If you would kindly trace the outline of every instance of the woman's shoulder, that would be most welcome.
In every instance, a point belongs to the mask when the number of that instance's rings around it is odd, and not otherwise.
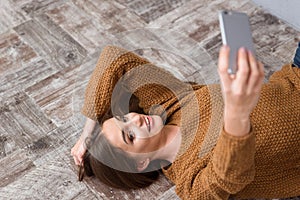
[[[276,72],[270,77],[269,82],[270,83],[277,83],[282,85],[292,83],[293,87],[296,87],[296,89],[300,90],[300,68],[294,67],[293,68],[292,64],[285,64],[280,70]]]

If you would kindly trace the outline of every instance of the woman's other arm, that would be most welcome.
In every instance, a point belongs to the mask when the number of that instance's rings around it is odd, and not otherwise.
[[[139,100],[139,106],[147,112],[151,106],[165,102],[174,96],[167,86],[171,86],[180,92],[192,87],[187,87],[187,84],[177,79],[169,72],[149,63],[146,59],[140,57],[133,53],[121,48],[113,46],[107,46],[102,50],[99,60],[86,88],[85,98],[83,107],[81,111],[85,116],[95,120],[101,119],[110,108],[112,99],[113,98],[113,102],[124,104],[123,100],[118,99],[124,91],[134,94]],[[113,94],[117,94],[117,96],[112,96]],[[149,84],[146,83],[148,79]]]
[[[89,118],[86,118],[86,121],[81,135],[74,146],[71,150],[71,154],[73,157],[76,165],[80,165],[80,164],[87,149],[85,144],[86,138],[90,137],[92,133],[95,128],[97,122]]]
[[[128,93],[132,92],[139,99],[140,105],[144,110],[148,110],[151,106],[165,102],[172,97],[172,92],[160,85],[142,87],[135,91],[134,90],[141,86],[144,81],[142,77],[144,76],[167,80],[171,83],[177,83],[179,88],[183,88],[183,85],[187,85],[177,79],[170,73],[153,65],[149,65],[149,61],[126,50],[115,46],[106,46],[101,53],[98,61],[89,81],[85,92],[85,96],[83,108],[81,109],[81,113],[87,117],[87,122],[85,127],[91,132],[90,127],[94,126],[96,121],[102,120],[106,113],[111,107],[111,101],[114,90],[119,80],[127,79],[127,84],[124,89],[122,87],[120,93],[124,92],[125,88]],[[75,163],[79,163],[82,158],[84,147],[81,145],[83,141],[81,137],[73,148],[77,155],[75,158]],[[120,100],[120,104],[125,102]],[[168,101],[170,105],[173,102]],[[92,123],[91,120],[95,121]]]
[[[133,54],[133,53],[121,48],[113,46],[106,46],[102,51],[100,55],[99,59],[86,87],[84,103],[81,113],[87,117],[96,121],[102,118],[111,106],[111,98],[114,88],[117,83],[123,76],[125,74],[132,69],[150,62],[146,60]]]

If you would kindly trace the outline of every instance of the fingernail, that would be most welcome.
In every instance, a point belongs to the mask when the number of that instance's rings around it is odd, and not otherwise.
[[[226,50],[230,47],[227,45],[223,45],[222,48],[224,50]]]
[[[249,54],[254,57],[254,55],[252,51],[250,50],[248,50]]]

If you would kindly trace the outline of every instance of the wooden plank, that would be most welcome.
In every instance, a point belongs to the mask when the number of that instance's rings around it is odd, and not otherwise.
[[[28,20],[29,19],[28,16],[27,16],[22,13],[18,12],[18,10],[16,10],[13,4],[7,0],[2,0],[0,3],[0,34],[1,34],[8,31],[9,30],[13,27],[22,23]]]
[[[61,126],[54,130],[50,132],[46,135],[22,148],[26,151],[28,157],[33,161],[36,166],[41,166],[46,164],[44,163],[50,163],[56,160],[60,160],[60,161],[65,163],[67,168],[74,164],[72,157],[70,155],[70,150],[74,145],[81,134],[84,125],[84,121],[80,120],[79,121],[76,117],[72,117],[72,118],[68,120]],[[76,173],[77,169],[73,171]],[[64,148],[61,147],[63,144]],[[70,167],[74,170],[75,168]]]
[[[30,63],[32,61],[37,58],[37,55],[31,47],[27,44],[14,32],[10,30],[4,33],[0,34],[0,75],[16,69],[21,68],[26,64]]]
[[[187,3],[171,12],[158,19],[154,21],[149,24],[150,27],[163,27],[174,31],[179,32],[188,36],[196,41],[200,42],[215,35],[215,32],[219,30],[218,13],[219,10],[227,8],[239,10],[244,12],[251,13],[253,9],[249,6],[245,6],[249,0],[237,1],[238,0],[230,1],[217,0],[213,2],[206,0],[201,2],[192,0]],[[169,20],[164,20],[167,18]],[[177,14],[180,13],[180,15]]]
[[[52,157],[52,161],[39,166],[25,174],[24,176],[20,177],[15,181],[6,186],[7,187],[0,188],[0,198],[3,199],[72,199],[77,197],[82,193],[87,191],[87,188],[84,184],[77,181],[77,176],[71,169],[66,161],[67,154],[69,156],[69,152],[63,145],[56,150],[61,152],[60,157]],[[91,192],[89,196],[92,196]]]
[[[19,149],[18,145],[17,147],[16,145],[13,137],[8,137],[2,134],[1,133],[0,135],[0,159],[1,159],[9,155],[15,151]],[[1,128],[3,127],[0,127],[1,132],[2,133],[5,131]]]
[[[132,51],[136,51],[137,53],[141,52],[145,50],[154,49],[159,50],[172,51],[173,47],[170,44],[166,43],[160,35],[156,34],[157,30],[153,29],[143,28],[138,28],[140,29],[127,30],[129,31],[122,32],[115,34],[114,33],[116,40],[117,38],[118,43],[120,43],[122,47],[128,50]]]
[[[14,8],[20,12],[22,12],[32,18],[36,15],[40,14],[42,13],[49,8],[55,7],[60,5],[61,4],[66,2],[66,0],[45,0],[41,1],[23,0],[9,0],[14,7]]]
[[[84,199],[91,200],[99,200],[100,198],[96,196],[89,190],[84,190],[84,191],[72,199],[73,200],[80,200]]]
[[[15,147],[11,147],[14,148],[23,147],[30,143],[37,140],[52,130],[56,128],[56,127],[44,114],[28,96],[24,93],[20,93],[7,102],[1,102],[0,113],[0,119],[1,123],[0,126],[1,132],[1,136],[12,139],[14,142]]]
[[[88,14],[93,21],[94,26],[95,26],[101,30],[105,30],[109,33],[114,34],[143,27],[144,27],[145,23],[141,18],[133,13],[129,12],[127,8],[114,1],[103,1],[81,0],[71,0],[77,6],[84,12]]]
[[[84,99],[84,91],[90,76],[95,67],[99,55],[95,54],[92,58],[87,58],[87,62],[81,66],[71,67],[65,69],[27,88],[25,91],[31,98],[33,98],[38,105],[41,109],[55,124],[59,125],[64,123],[64,121],[68,119],[74,115],[74,113],[79,113]]]
[[[0,96],[1,94],[0,100],[4,101],[4,99],[8,99],[15,95],[19,92],[22,91],[38,82],[53,74],[58,70],[54,69],[45,62],[45,60],[38,59],[36,58],[29,63],[13,70],[7,70],[2,74],[0,76]]]
[[[2,188],[12,182],[16,180],[30,171],[34,168],[34,165],[32,161],[27,157],[25,152],[19,149],[8,156],[5,157],[0,160],[0,176],[1,180],[0,184],[0,188]]]
[[[161,196],[158,197],[157,200],[180,200],[180,198],[176,195],[175,190],[175,186],[172,187],[161,195]]]
[[[250,21],[252,26],[253,32],[253,36],[254,42],[256,46],[258,58],[265,64],[265,74],[267,79],[276,71],[280,69],[282,65],[286,64],[291,62],[295,52],[297,45],[295,41],[299,36],[300,38],[300,33],[289,27],[281,21],[276,17],[269,14],[258,8],[257,10],[251,17]]]
[[[42,14],[34,17],[38,20],[31,20],[24,23],[14,28],[22,38],[29,43],[36,52],[39,52],[39,55],[44,57],[47,62],[58,69],[62,69],[67,67],[80,65],[87,53],[85,49],[76,41],[61,28],[52,21],[44,14]]]
[[[52,8],[48,8],[45,12],[53,21],[61,27],[67,32],[87,50],[89,54],[93,54],[98,50],[103,48],[105,45],[114,43],[116,39],[114,37],[101,27],[101,24],[96,23],[90,13],[84,12],[80,6],[75,5],[71,2],[66,2],[66,3]]]
[[[185,3],[189,1],[190,0],[175,0],[171,1],[165,0],[158,1],[144,0],[135,0],[131,1],[125,0],[116,0],[120,3],[129,8],[138,15],[142,17],[146,23],[148,23],[162,16],[178,7],[182,6]]]
[[[120,190],[108,187],[95,178],[91,178],[85,177],[84,182],[89,185],[89,188],[94,191],[103,195],[109,199],[129,199],[127,200],[136,199],[155,199],[161,195],[163,193],[173,186],[172,183],[163,176],[160,176],[159,180],[153,184],[146,188],[137,190],[125,191]]]

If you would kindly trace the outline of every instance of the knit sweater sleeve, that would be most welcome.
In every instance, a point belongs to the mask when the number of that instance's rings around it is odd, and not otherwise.
[[[220,136],[211,158],[202,159],[198,159],[198,161],[193,163],[178,177],[176,177],[177,182],[176,185],[176,193],[183,199],[219,199],[221,200],[228,199],[231,194],[234,194],[240,191],[247,185],[254,180],[255,170],[254,162],[255,144],[254,134],[252,130],[247,136],[241,137],[235,137],[230,135],[223,130]]]
[[[88,83],[85,94],[84,104],[80,112],[87,117],[94,120],[101,119],[112,106],[112,98],[119,100],[118,93],[126,91],[128,95],[134,94],[139,100],[139,106],[147,113],[153,105],[169,104],[173,104],[175,100],[173,92],[160,84],[160,80],[170,80],[169,82],[174,83],[180,88],[184,83],[177,79],[170,73],[149,63],[146,59],[140,57],[133,53],[121,48],[113,46],[106,46],[101,52],[100,57]],[[121,98],[118,103],[123,103]],[[160,79],[153,81],[153,78]],[[164,105],[165,109],[169,105]],[[151,81],[147,83],[147,79]]]

